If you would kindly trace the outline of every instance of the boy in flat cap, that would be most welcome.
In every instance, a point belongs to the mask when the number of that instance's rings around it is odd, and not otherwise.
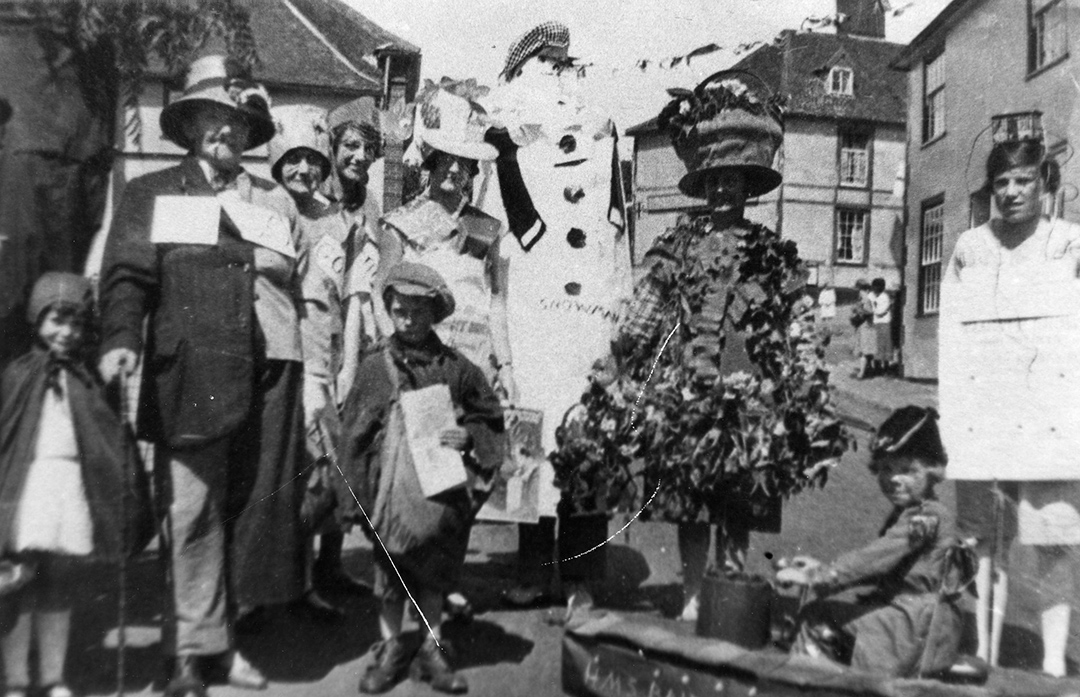
[[[389,690],[409,671],[412,678],[428,682],[439,692],[458,693],[467,691],[466,679],[452,671],[444,655],[440,628],[444,594],[453,588],[464,561],[471,524],[486,496],[488,483],[503,459],[503,420],[501,407],[481,369],[441,342],[433,327],[454,312],[455,300],[442,277],[429,266],[404,261],[391,268],[383,287],[383,299],[395,332],[363,358],[343,410],[343,467],[348,490],[339,492],[339,501],[356,500],[357,506],[344,514],[363,524],[375,546],[375,593],[380,602],[380,632],[383,640],[373,648],[374,660],[359,683],[361,693],[380,693]],[[447,385],[458,425],[439,431],[439,445],[459,451],[466,469],[467,484],[427,498],[421,491],[413,468],[425,463],[414,462],[405,439],[402,411],[397,406],[402,393],[440,385]],[[402,627],[407,599],[419,610],[424,637],[418,650],[402,640]]]

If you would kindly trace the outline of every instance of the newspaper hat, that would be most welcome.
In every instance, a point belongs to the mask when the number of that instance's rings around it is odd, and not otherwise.
[[[31,325],[36,324],[44,311],[58,303],[82,306],[88,310],[93,305],[93,292],[91,282],[86,278],[75,273],[50,271],[43,274],[35,283],[27,307],[27,320]]]
[[[479,161],[491,161],[496,159],[499,151],[483,139],[491,123],[486,111],[475,101],[451,92],[441,86],[428,93],[419,105],[422,127],[422,141],[428,148]],[[448,80],[445,84],[459,85]]]
[[[391,268],[383,285],[383,295],[385,300],[387,292],[392,289],[401,295],[433,298],[436,306],[435,321],[437,324],[453,314],[456,305],[454,297],[443,277],[430,266],[412,262],[400,262]]]
[[[270,112],[270,98],[265,88],[258,83],[247,79],[229,76],[226,65],[226,57],[222,54],[210,54],[199,58],[192,62],[188,70],[183,96],[165,106],[160,117],[161,130],[166,138],[187,150],[191,150],[194,144],[190,142],[184,126],[191,121],[198,109],[214,104],[230,108],[246,121],[249,128],[249,137],[245,149],[250,150],[266,143],[274,136],[275,128]]]
[[[382,139],[379,127],[378,114],[375,99],[369,96],[363,96],[332,109],[327,116],[328,127],[334,139],[340,135],[333,135],[342,125],[348,125],[356,129],[365,142],[375,145],[376,151],[380,149]]]
[[[554,21],[548,21],[535,26],[517,38],[509,47],[504,67],[500,74],[510,79],[519,67],[528,59],[547,49],[551,53],[564,59],[571,60],[568,55],[570,40],[569,30],[564,24]]]
[[[670,133],[677,154],[687,167],[687,174],[679,181],[679,189],[688,196],[706,199],[705,181],[708,174],[719,169],[739,169],[745,174],[747,197],[760,196],[777,187],[782,182],[782,175],[772,167],[783,138],[781,103],[761,81],[751,74],[740,71],[722,71],[709,77],[693,90],[668,90],[674,98],[658,116],[658,126]]]
[[[328,177],[331,170],[329,132],[325,110],[311,105],[299,105],[291,107],[284,107],[273,110],[276,131],[268,146],[269,162],[274,179],[280,181],[281,161],[290,151],[303,148],[318,154],[323,180]]]

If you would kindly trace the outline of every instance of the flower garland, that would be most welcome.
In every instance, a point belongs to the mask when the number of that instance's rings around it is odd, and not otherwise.
[[[609,384],[594,383],[560,433],[560,449],[552,455],[557,481],[577,511],[625,502],[625,492],[632,488],[639,506],[652,497],[642,516],[675,521],[711,521],[729,525],[741,524],[731,517],[747,515],[747,501],[776,500],[825,483],[829,469],[849,445],[849,437],[830,406],[822,341],[817,336],[811,304],[800,291],[805,272],[794,245],[766,227],[747,222],[724,232],[715,229],[707,216],[684,220],[657,241],[651,274],[660,303],[659,321],[649,336],[626,352],[620,377]],[[744,351],[752,370],[724,374],[721,363],[729,365],[734,351]]]
[[[780,95],[760,96],[739,79],[733,77],[708,83],[696,90],[673,88],[667,91],[674,98],[662,110],[656,119],[660,130],[670,132],[677,146],[692,138],[697,126],[726,111],[743,111],[755,115],[770,115],[782,124],[782,111],[786,100]]]

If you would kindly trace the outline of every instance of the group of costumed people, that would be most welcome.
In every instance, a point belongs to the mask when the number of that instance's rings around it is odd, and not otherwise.
[[[723,72],[675,96],[658,118],[687,169],[679,190],[705,202],[705,213],[685,216],[645,253],[642,277],[633,285],[614,124],[580,101],[566,26],[552,22],[536,26],[511,45],[496,91],[450,80],[430,85],[418,99],[409,155],[421,167],[420,193],[394,210],[382,211],[367,182],[384,140],[373,99],[360,99],[327,112],[309,105],[272,109],[265,88],[228,74],[224,55],[206,55],[191,64],[184,93],[161,112],[162,133],[188,153],[178,165],[128,182],[108,234],[101,273],[98,375],[83,350],[97,327],[89,285],[72,274],[42,277],[29,306],[39,345],[5,372],[0,417],[0,533],[9,556],[1,571],[22,587],[2,600],[12,611],[2,642],[8,694],[25,695],[35,674],[52,697],[70,695],[62,671],[71,611],[62,581],[80,556],[132,554],[146,544],[148,496],[120,422],[105,404],[105,386],[140,379],[136,436],[153,444],[155,484],[161,503],[169,583],[163,647],[173,660],[167,694],[201,697],[215,678],[248,690],[265,688],[268,680],[237,650],[236,631],[271,606],[289,604],[326,620],[342,615],[319,591],[359,587],[340,563],[344,532],[356,524],[372,539],[379,634],[358,689],[385,693],[408,675],[448,694],[465,692],[468,682],[450,666],[441,624],[464,564],[470,528],[507,456],[505,406],[524,406],[542,412],[543,486],[572,489],[574,447],[589,423],[601,423],[601,441],[644,466],[638,500],[647,516],[677,524],[685,594],[681,618],[696,620],[715,526],[717,567],[742,572],[751,531],[778,531],[781,498],[824,479],[822,463],[840,455],[848,441],[830,410],[822,353],[805,300],[805,271],[793,243],[745,217],[747,199],[767,194],[782,182],[774,163],[784,135],[781,102],[746,74]],[[894,675],[937,675],[954,665],[960,638],[959,590],[966,578],[954,516],[933,495],[948,460],[933,410],[909,406],[882,424],[871,450],[871,469],[894,508],[878,540],[827,565],[800,557],[780,577],[827,594],[876,578],[880,602],[843,617],[810,603],[793,649]],[[962,287],[970,270],[989,263],[1021,273],[1012,256],[1070,262],[1076,226],[1032,218],[1015,199],[1039,195],[1040,178],[1019,180],[1015,170],[1040,166],[1041,149],[1032,164],[1021,154],[993,155],[987,172],[1004,221],[964,235],[950,271]],[[506,597],[527,605],[551,590],[557,527],[574,508],[556,494],[520,533],[520,583]],[[409,411],[421,396],[447,400],[435,440],[461,467],[455,485],[429,497],[418,474],[431,468],[409,441]],[[1069,613],[1059,602],[1043,613],[1049,671],[1060,674],[1054,656]],[[1061,504],[1060,488],[1024,484],[1020,513]],[[244,170],[243,153],[266,144],[272,181]],[[564,565],[570,606],[590,603],[587,580]],[[410,611],[420,619],[419,643],[402,631]],[[1049,550],[1040,557],[1050,574],[1064,564]],[[1024,337],[1027,314],[1005,316]],[[990,470],[970,479],[1016,479]],[[1049,464],[1037,478],[1065,478]],[[1042,545],[1077,544],[1062,537],[1043,538]],[[27,667],[34,635],[39,667]]]
[[[343,615],[320,591],[364,588],[341,568],[343,533],[356,524],[385,539],[374,556],[381,637],[359,689],[383,693],[409,673],[443,692],[464,692],[468,683],[449,666],[440,624],[465,558],[469,529],[506,454],[502,403],[530,403],[548,414],[544,448],[554,448],[554,426],[588,383],[589,368],[606,352],[629,287],[630,262],[613,125],[566,96],[569,36],[566,26],[546,22],[520,37],[508,52],[501,105],[481,106],[469,83],[446,81],[420,96],[410,154],[421,167],[421,193],[395,210],[382,211],[367,181],[384,139],[374,101],[365,97],[327,112],[308,105],[274,108],[263,86],[229,73],[225,56],[211,53],[191,62],[184,92],[161,112],[161,133],[188,153],[178,165],[134,179],[123,189],[106,241],[96,303],[85,280],[70,274],[40,279],[29,319],[39,337],[33,353],[9,366],[3,399],[6,574],[25,587],[4,600],[14,611],[3,640],[8,693],[25,694],[36,680],[55,697],[70,694],[62,669],[70,618],[70,569],[81,557],[130,555],[147,543],[149,488],[114,412],[101,413],[109,389],[139,380],[134,436],[152,444],[154,480],[169,573],[162,647],[171,659],[168,695],[203,695],[215,679],[246,689],[266,688],[266,676],[237,649],[236,632],[256,630],[267,607],[289,605],[322,620]],[[466,472],[465,485],[428,500],[398,480],[412,469],[401,418],[403,394],[442,386],[449,392],[453,422],[437,434],[441,447],[457,452]],[[402,638],[407,597],[427,630],[418,647]],[[243,154],[266,144],[272,181],[245,170]],[[111,503],[123,489],[130,499],[126,522]],[[30,534],[29,514],[51,522]]]

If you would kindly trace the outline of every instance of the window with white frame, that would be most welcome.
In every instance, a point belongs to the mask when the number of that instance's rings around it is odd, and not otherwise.
[[[835,259],[838,264],[848,264],[861,265],[866,263],[866,242],[869,216],[867,210],[859,209],[839,208],[836,212]]]
[[[853,96],[853,72],[851,68],[839,66],[833,66],[829,72],[826,81],[826,91],[831,94],[849,96]]]
[[[839,155],[839,180],[841,185],[852,186],[866,186],[869,182],[869,169],[871,134],[864,130],[841,129],[839,133],[840,148]]]
[[[1062,0],[1029,0],[1028,25],[1028,72],[1035,72],[1060,60],[1067,56],[1068,50],[1067,21],[1067,3]]]
[[[926,60],[924,64],[923,99],[923,123],[922,142],[926,143],[944,134],[945,127],[945,59],[943,51],[935,57]]]
[[[944,230],[944,203],[940,197],[923,204],[920,231],[919,264],[919,289],[918,308],[920,314],[936,314],[940,307]]]

